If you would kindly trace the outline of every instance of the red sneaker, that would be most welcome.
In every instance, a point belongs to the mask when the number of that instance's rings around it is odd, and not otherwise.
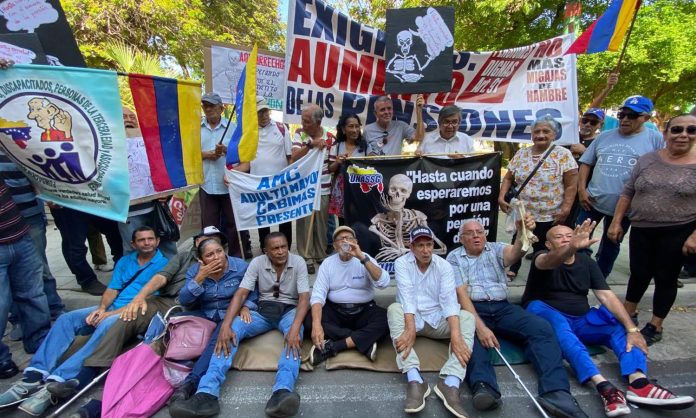
[[[623,393],[615,387],[613,386],[599,393],[604,404],[605,413],[607,417],[613,417],[630,414],[630,409],[627,404]]]
[[[626,397],[629,401],[638,405],[645,406],[659,407],[659,408],[675,410],[688,408],[694,405],[694,398],[690,396],[677,396],[667,389],[655,383],[652,382],[639,389],[629,385],[626,393]]]

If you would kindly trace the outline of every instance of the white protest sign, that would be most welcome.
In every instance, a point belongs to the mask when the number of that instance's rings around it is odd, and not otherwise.
[[[311,215],[312,211],[320,209],[321,168],[325,157],[325,151],[315,149],[310,151],[306,156],[290,165],[277,174],[268,176],[259,176],[232,170],[226,170],[226,175],[229,182],[229,192],[234,211],[236,226],[238,230],[245,230],[261,228],[295,220]]]
[[[9,30],[15,32],[25,30],[32,34],[36,28],[43,24],[52,23],[58,20],[59,15],[56,9],[45,0],[6,0],[0,3],[0,14],[8,20],[6,25]]]
[[[0,41],[0,57],[5,59],[14,61],[17,64],[31,64],[34,59],[36,58],[36,54],[31,50]]]

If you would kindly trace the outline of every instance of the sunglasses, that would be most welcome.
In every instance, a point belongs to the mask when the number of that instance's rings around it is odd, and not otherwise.
[[[384,135],[382,139],[382,143],[385,144],[389,143],[388,142],[388,131],[384,131],[383,133]]]
[[[671,126],[668,131],[672,134],[680,134],[684,132],[685,129],[688,135],[692,135],[696,134],[696,125],[690,125],[688,126]]]
[[[634,120],[638,118],[643,115],[641,113],[631,112],[619,112],[617,115],[617,119],[622,120],[620,119],[627,118],[630,120]]]
[[[273,296],[274,298],[278,298],[279,297],[279,293],[280,289],[279,284],[275,284],[273,287]]]
[[[582,124],[589,124],[593,126],[595,126],[599,124],[599,120],[590,118],[582,118],[581,121]]]

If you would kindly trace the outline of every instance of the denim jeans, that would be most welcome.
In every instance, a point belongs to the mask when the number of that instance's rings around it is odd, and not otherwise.
[[[16,307],[19,318],[19,322],[23,330],[23,342],[24,348],[27,353],[35,352],[50,329],[50,314],[42,280],[41,281],[43,267],[31,238],[28,234],[17,241],[7,244],[0,244],[0,335],[4,335],[11,303]],[[0,342],[0,363],[11,361],[11,355],[7,346]]]
[[[602,305],[599,309],[593,307],[583,316],[567,315],[539,300],[534,300],[526,307],[528,311],[545,319],[552,325],[562,350],[563,356],[569,363],[574,371],[579,382],[583,384],[594,376],[600,373],[597,367],[590,357],[585,344],[601,344],[611,348],[619,360],[621,372],[624,378],[637,371],[647,373],[647,364],[646,355],[635,346],[631,351],[626,351],[626,331],[623,325]]]
[[[45,378],[61,382],[76,377],[79,373],[85,359],[91,355],[110,327],[119,319],[119,315],[112,315],[103,320],[96,328],[86,324],[85,319],[99,306],[94,306],[65,313],[58,318],[43,342],[33,357],[25,371],[35,371],[41,373]],[[78,335],[91,335],[87,343],[61,364],[59,366],[58,361],[68,349]]]
[[[87,260],[87,248],[85,244],[88,226],[90,223],[96,226],[99,231],[105,235],[111,249],[114,263],[123,256],[123,246],[118,228],[117,222],[67,208],[52,208],[51,212],[62,239],[61,244],[63,256],[70,270],[76,277],[77,284],[84,287],[98,278]]]
[[[118,223],[118,229],[121,237],[123,249],[123,256],[127,255],[135,250],[131,245],[133,231],[142,226],[148,226],[153,227],[152,216],[153,218],[153,212],[128,217],[127,222],[125,223]],[[176,242],[164,239],[160,239],[160,242],[158,248],[166,258],[170,260],[177,255],[177,244]]]
[[[47,261],[46,252],[47,241],[46,240],[46,220],[43,214],[39,214],[25,219],[30,228],[29,233],[34,243],[39,256],[43,264],[43,279],[44,291],[47,298],[51,316],[54,317],[62,313],[65,307],[60,297],[57,292],[56,280],[53,276]]]
[[[499,338],[503,338],[524,345],[525,355],[532,363],[538,375],[538,393],[543,394],[559,390],[569,391],[569,384],[562,360],[562,353],[553,330],[549,323],[543,319],[526,311],[518,305],[511,304],[507,301],[473,302],[477,313],[486,326]],[[471,356],[467,369],[466,381],[471,389],[478,382],[485,382],[500,393],[496,379],[496,374],[491,364],[488,350],[482,346],[479,340],[475,338]]]
[[[613,219],[613,216],[606,215],[593,208],[589,211],[581,209],[577,219],[577,224],[581,224],[587,219],[598,222],[603,219],[603,232],[597,252],[596,257],[597,262],[605,278],[611,273],[614,263],[620,252],[620,243],[615,243],[606,236],[610,225]],[[626,236],[630,227],[630,220],[625,216],[620,223]]]
[[[260,335],[273,329],[277,329],[282,332],[285,337],[289,331],[295,318],[296,308],[286,312],[278,321],[270,321],[255,311],[251,311],[252,323],[246,324],[237,316],[232,325],[232,329],[236,334],[238,346],[231,347],[230,356],[212,356],[206,373],[201,380],[197,391],[219,397],[220,388],[225,381],[226,373],[231,366],[238,349],[239,343],[245,339]],[[286,346],[278,359],[278,367],[273,392],[281,389],[294,390],[294,385],[299,373],[301,358],[293,359]],[[300,340],[303,335],[303,328],[300,327]]]

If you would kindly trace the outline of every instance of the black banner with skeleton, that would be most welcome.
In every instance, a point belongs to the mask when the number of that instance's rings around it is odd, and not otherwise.
[[[497,198],[499,190],[501,157],[498,152],[456,159],[430,157],[401,159],[353,159],[343,166],[344,190],[344,216],[347,224],[354,229],[362,249],[376,258],[385,269],[392,272],[394,260],[409,251],[409,230],[418,225],[428,225],[436,236],[434,253],[443,256],[459,245],[458,229],[464,219],[479,218],[490,236],[495,237],[497,232],[498,205]]]
[[[385,93],[431,93],[451,91],[453,61],[451,57],[453,52],[454,32],[454,9],[450,7],[423,7],[419,8],[395,9],[386,10],[386,66]]]

